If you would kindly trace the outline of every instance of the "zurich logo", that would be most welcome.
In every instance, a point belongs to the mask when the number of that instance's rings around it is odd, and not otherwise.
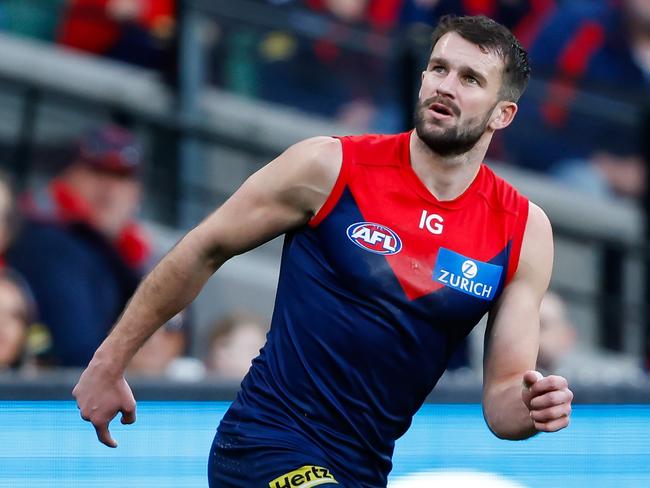
[[[440,247],[433,274],[434,280],[448,287],[476,298],[489,301],[493,300],[499,291],[500,281],[503,269],[501,265],[471,259],[451,250]]]
[[[471,260],[467,260],[462,263],[461,271],[466,278],[471,279],[477,276],[478,268],[475,262]]]
[[[397,254],[402,249],[402,242],[398,235],[393,231],[387,227],[380,224],[369,222],[359,222],[351,225],[347,228],[347,236],[354,244],[365,250],[376,254],[389,255]]]

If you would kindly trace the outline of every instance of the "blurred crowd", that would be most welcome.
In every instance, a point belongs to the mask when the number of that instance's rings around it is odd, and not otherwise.
[[[57,43],[63,46],[157,70],[166,70],[168,66],[175,36],[175,0],[49,0],[45,2],[41,0],[1,0],[0,5],[0,29],[33,38]]]
[[[15,196],[8,176],[0,175],[0,369],[21,369],[36,370],[57,367],[84,367],[118,317],[142,277],[160,256],[155,256],[148,235],[138,220],[138,211],[142,197],[142,175],[145,163],[143,151],[132,132],[118,125],[107,125],[89,130],[75,142],[71,160],[47,183]],[[190,355],[192,331],[189,311],[182,311],[153,335],[135,357],[128,374],[146,376],[164,376],[187,380],[195,380],[212,376],[229,381],[240,381],[265,340],[266,325],[261,318],[241,313],[223,316],[208,325],[204,334],[207,338],[200,357]]]
[[[512,29],[530,53],[534,81],[520,103],[520,112],[512,128],[499,135],[489,154],[489,158],[547,174],[559,182],[601,198],[642,198],[646,188],[646,158],[642,146],[650,114],[650,2],[643,0],[315,0],[276,2],[286,9],[300,5],[339,22],[321,26],[322,34],[316,40],[297,35],[289,30],[263,33],[239,29],[224,38],[215,57],[216,82],[231,90],[304,109],[336,120],[360,131],[387,132],[408,129],[410,116],[402,117],[404,107],[413,105],[404,78],[414,86],[419,83],[419,73],[428,54],[428,36],[420,34],[433,26],[442,14],[489,15]],[[398,41],[385,47],[384,56],[371,46],[379,40],[373,34],[389,36]],[[345,46],[354,39],[368,48],[360,51]],[[365,37],[340,26],[351,24],[366,33]],[[411,88],[412,99],[417,89]]]
[[[642,145],[648,127],[650,71],[650,3],[645,0],[247,0],[252,8],[297,9],[305,15],[293,18],[296,24],[311,26],[315,37],[304,28],[264,29],[240,23],[222,22],[217,16],[209,17],[213,31],[210,55],[210,81],[230,91],[296,107],[335,120],[361,132],[389,132],[407,129],[410,118],[409,84],[414,87],[427,54],[428,38],[420,34],[433,26],[442,14],[489,15],[512,29],[530,53],[535,81],[520,104],[520,113],[513,127],[495,142],[488,157],[544,173],[576,189],[602,197],[642,198],[646,188],[646,160]],[[57,43],[63,46],[157,70],[168,80],[175,80],[178,11],[175,0],[1,0],[0,5],[0,29]]]
[[[291,106],[340,122],[357,131],[397,131],[409,128],[403,113],[412,104],[419,75],[428,54],[428,30],[445,14],[489,16],[510,27],[530,53],[534,77],[514,125],[497,138],[488,157],[545,174],[575,189],[604,198],[642,198],[646,194],[648,149],[643,147],[650,121],[650,0],[247,0],[252,8],[300,11],[300,29],[261,29],[210,17],[210,82],[231,92]],[[85,133],[76,144],[73,158],[46,186],[15,196],[8,175],[0,175],[0,368],[45,368],[55,366],[84,367],[118,315],[138,283],[157,258],[138,219],[145,157],[134,135],[123,127],[103,126]],[[179,12],[175,0],[0,0],[0,30],[157,71],[168,81],[175,78]],[[246,313],[223,317],[208,325],[204,351],[191,358],[192,316],[187,310],[160,329],[134,359],[129,373],[199,379],[211,375],[239,381],[264,341],[266,323]],[[576,336],[558,295],[545,300],[542,333],[541,368],[549,371],[568,367]],[[467,351],[461,351],[457,366],[467,365]],[[309,25],[319,35],[306,35]]]
[[[107,125],[88,131],[76,142],[71,160],[46,184],[19,195],[13,194],[10,177],[0,173],[0,370],[19,370],[36,371],[60,367],[79,368],[85,366],[116,320],[141,278],[160,256],[155,256],[148,236],[138,220],[138,210],[142,197],[142,177],[145,156],[133,133],[121,126]],[[260,317],[244,311],[225,314],[200,327],[200,347],[196,347],[195,327],[190,310],[184,310],[155,332],[134,357],[127,372],[130,376],[163,377],[184,381],[194,381],[210,378],[237,383],[243,378],[265,341],[267,325]],[[585,382],[607,380],[612,382],[628,380],[642,375],[642,368],[633,358],[623,355],[595,353],[588,348],[578,348],[579,338],[563,299],[550,290],[542,303],[540,321],[540,347],[537,368],[546,373],[558,372]],[[452,358],[449,370],[471,367],[469,343],[465,343]]]

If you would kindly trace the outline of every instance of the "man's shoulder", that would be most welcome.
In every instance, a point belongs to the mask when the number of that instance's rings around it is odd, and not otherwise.
[[[284,151],[282,155],[274,161],[281,165],[282,170],[273,175],[274,180],[287,182],[291,184],[307,182],[311,185],[319,186],[319,182],[335,180],[342,162],[342,147],[338,138],[326,136],[317,136],[302,140],[292,145]]]
[[[545,212],[541,207],[534,203],[529,201],[528,204],[528,223],[527,228],[533,228],[535,232],[546,233],[551,233],[552,231],[551,223],[549,218]]]
[[[398,164],[406,158],[409,158],[409,148],[410,132],[395,134],[366,134],[340,137],[344,159],[353,160],[357,163],[376,165],[393,165]]]
[[[397,144],[401,144],[408,140],[411,132],[403,132],[405,133],[389,134],[376,134],[372,133],[355,135],[337,136],[337,139],[341,140],[342,144],[351,144],[360,146],[375,147],[388,146]]]
[[[302,161],[306,161],[312,163],[331,162],[332,159],[340,156],[341,150],[341,143],[339,137],[329,136],[315,136],[298,142],[287,149],[286,154],[293,156]]]
[[[365,151],[375,152],[381,154],[391,147],[401,147],[408,142],[410,132],[395,134],[370,134],[323,136],[312,137],[298,142],[287,149],[286,154],[297,157],[302,160],[313,162],[324,162],[328,165],[334,159],[340,159],[343,154],[352,152]]]

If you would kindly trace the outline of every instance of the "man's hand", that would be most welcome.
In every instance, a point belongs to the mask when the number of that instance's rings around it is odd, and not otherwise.
[[[524,374],[523,381],[522,400],[529,410],[535,429],[542,432],[555,432],[568,426],[573,396],[566,379],[560,376],[552,375],[545,377],[537,371],[528,371]]]
[[[122,412],[121,424],[133,424],[136,419],[136,403],[130,388],[122,374],[116,375],[95,364],[93,360],[82,374],[72,393],[76,400],[82,419],[92,423],[96,431],[99,441],[109,447],[116,448],[117,444],[109,432],[109,424],[118,412]]]

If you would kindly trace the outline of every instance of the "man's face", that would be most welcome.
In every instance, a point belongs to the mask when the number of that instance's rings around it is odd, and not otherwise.
[[[101,231],[111,236],[117,235],[136,215],[141,196],[141,186],[135,178],[92,169],[79,164],[70,174],[69,180],[74,186],[91,208],[97,225]]]
[[[476,144],[486,131],[491,120],[494,109],[499,102],[503,62],[497,54],[492,52],[484,52],[476,45],[452,32],[441,37],[434,47],[427,68],[422,75],[422,83],[415,115],[415,126],[418,137],[437,154],[444,156],[452,156],[462,154],[468,151]]]

